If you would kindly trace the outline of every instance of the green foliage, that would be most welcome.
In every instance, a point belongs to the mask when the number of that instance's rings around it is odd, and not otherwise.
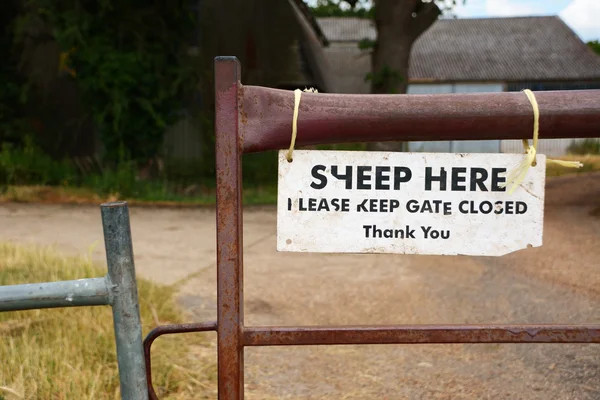
[[[118,194],[127,197],[134,197],[143,194],[145,188],[139,186],[144,186],[145,181],[138,184],[139,181],[136,178],[136,167],[134,162],[122,161],[113,168],[105,170],[100,174],[91,174],[83,178],[83,186],[93,188],[96,193],[103,195],[109,195]]]
[[[587,42],[587,44],[596,54],[600,55],[600,41],[596,40],[591,41]]]
[[[395,87],[404,81],[403,76],[396,70],[386,65],[380,71],[370,72],[366,74],[365,81],[368,82],[372,82],[374,87]],[[397,94],[393,92],[389,94]]]
[[[105,158],[114,164],[120,161],[124,147],[126,157],[141,164],[159,153],[165,129],[179,118],[178,113],[186,104],[186,98],[196,87],[195,58],[189,55],[186,44],[190,42],[197,23],[196,18],[186,7],[188,2],[181,0],[104,0],[100,1],[44,0],[31,0],[38,15],[52,27],[56,41],[68,55],[66,63],[73,74],[86,105],[97,125],[106,151]]]
[[[0,152],[0,183],[7,185],[24,185],[28,184],[49,185],[66,185],[73,184],[77,179],[77,174],[76,170],[70,162],[66,160],[62,161],[56,161],[39,149],[34,143],[32,138],[29,136],[25,138],[23,147],[18,147],[10,143],[4,143]]]
[[[316,17],[348,17],[369,18],[373,18],[373,9],[370,5],[370,1],[344,0],[318,0],[316,6],[311,8],[312,14]]]
[[[11,143],[15,145],[21,144],[24,133],[31,133],[31,129],[24,114],[29,88],[27,81],[18,73],[18,63],[15,51],[15,25],[14,17],[18,12],[18,2],[11,0],[5,0],[0,3],[0,45],[0,59],[2,63],[0,67],[0,143]]]
[[[359,49],[363,50],[367,50],[371,49],[375,47],[376,41],[371,39],[365,38],[361,40],[360,40],[358,44]]]
[[[594,138],[587,138],[580,141],[573,141],[570,145],[567,150],[569,154],[588,155],[595,155],[600,154],[600,139]]]

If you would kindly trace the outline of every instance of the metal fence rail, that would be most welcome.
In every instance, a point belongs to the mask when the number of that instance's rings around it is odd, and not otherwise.
[[[92,278],[67,281],[5,286],[0,286],[0,312],[48,308],[108,305],[112,306],[117,353],[121,395],[125,400],[148,400],[145,363],[142,341],[142,332],[129,219],[128,205],[124,202],[102,204],[101,211],[108,266],[108,274],[102,278]]]

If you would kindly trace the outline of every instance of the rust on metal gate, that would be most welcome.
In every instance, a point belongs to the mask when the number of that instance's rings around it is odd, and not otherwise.
[[[531,139],[533,128],[531,105],[526,96],[518,92],[391,95],[359,95],[314,93],[304,92],[300,105],[296,148],[308,145],[393,141],[476,140],[499,139]],[[244,86],[240,112],[244,115],[240,129],[245,153],[277,150],[289,147],[294,96],[291,91],[251,86]],[[597,137],[600,123],[600,90],[534,92],[544,121],[540,133],[540,138],[574,138]]]
[[[145,339],[143,344],[146,370],[146,376],[150,400],[158,400],[152,381],[151,352],[151,347],[154,341],[159,337],[163,335],[185,333],[217,331],[217,321],[213,322],[197,323],[175,324],[159,326],[150,332]]]
[[[240,66],[236,57],[218,57],[215,61],[216,115],[217,233],[217,322],[161,326],[152,331],[145,340],[144,346],[147,362],[150,397],[156,399],[151,379],[150,350],[153,341],[160,335],[187,332],[218,331],[218,393],[221,400],[239,400],[244,398],[244,346],[385,344],[517,343],[600,343],[600,325],[442,325],[263,327],[245,327],[243,320],[243,269],[241,155],[245,153],[282,149],[289,145],[294,97],[293,92],[252,86],[243,87],[240,81]],[[532,131],[533,119],[526,97],[518,93],[454,94],[444,95],[346,95],[305,93],[300,107],[297,146],[371,141],[528,139]],[[600,126],[600,90],[535,92],[544,120],[542,138],[574,138],[597,137]]]
[[[243,397],[244,364],[243,335],[243,312],[242,209],[242,177],[241,169],[242,139],[239,133],[240,111],[239,106],[241,90],[239,61],[233,58],[216,60],[215,76],[216,98],[215,131],[216,139],[216,185],[217,205],[216,209],[217,231],[217,302],[218,324],[217,328],[218,352],[218,383],[219,399],[238,399]]]
[[[600,326],[596,325],[585,326],[553,325],[460,325],[453,326],[432,325],[418,325],[414,326],[372,326],[319,327],[247,327],[244,331],[244,345],[249,346],[315,345],[351,344],[438,344],[461,343],[559,343],[563,342],[576,343],[600,343]]]

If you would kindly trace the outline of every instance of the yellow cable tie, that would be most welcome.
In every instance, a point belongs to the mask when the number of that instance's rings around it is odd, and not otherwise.
[[[522,183],[526,176],[529,168],[536,165],[536,157],[538,144],[539,130],[539,119],[540,113],[538,104],[534,94],[531,90],[525,88],[524,92],[532,105],[534,117],[533,138],[533,143],[530,147],[528,140],[524,139],[522,141],[525,152],[525,156],[520,164],[508,174],[506,182],[500,184],[499,187],[506,187],[510,185],[508,192],[511,195],[517,187]],[[561,160],[547,159],[547,162],[552,162],[565,167],[574,168],[580,168],[584,166],[580,161],[565,161]]]
[[[292,156],[295,144],[297,133],[297,124],[298,120],[299,108],[302,92],[299,88],[294,91],[294,107],[292,125],[292,133],[290,146],[286,155],[287,162],[292,162],[293,160]],[[304,89],[304,92],[318,93],[317,89],[311,88],[309,89]]]

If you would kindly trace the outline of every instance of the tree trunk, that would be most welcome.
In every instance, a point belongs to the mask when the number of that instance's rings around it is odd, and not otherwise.
[[[437,19],[440,14],[440,10],[434,2],[425,3],[421,0],[375,0],[375,25],[377,33],[377,39],[372,54],[372,60],[371,89],[373,94],[403,94],[407,92],[410,54],[414,43],[420,35],[428,29]],[[407,143],[401,142],[377,142],[368,144],[368,150],[389,151],[407,151]]]

